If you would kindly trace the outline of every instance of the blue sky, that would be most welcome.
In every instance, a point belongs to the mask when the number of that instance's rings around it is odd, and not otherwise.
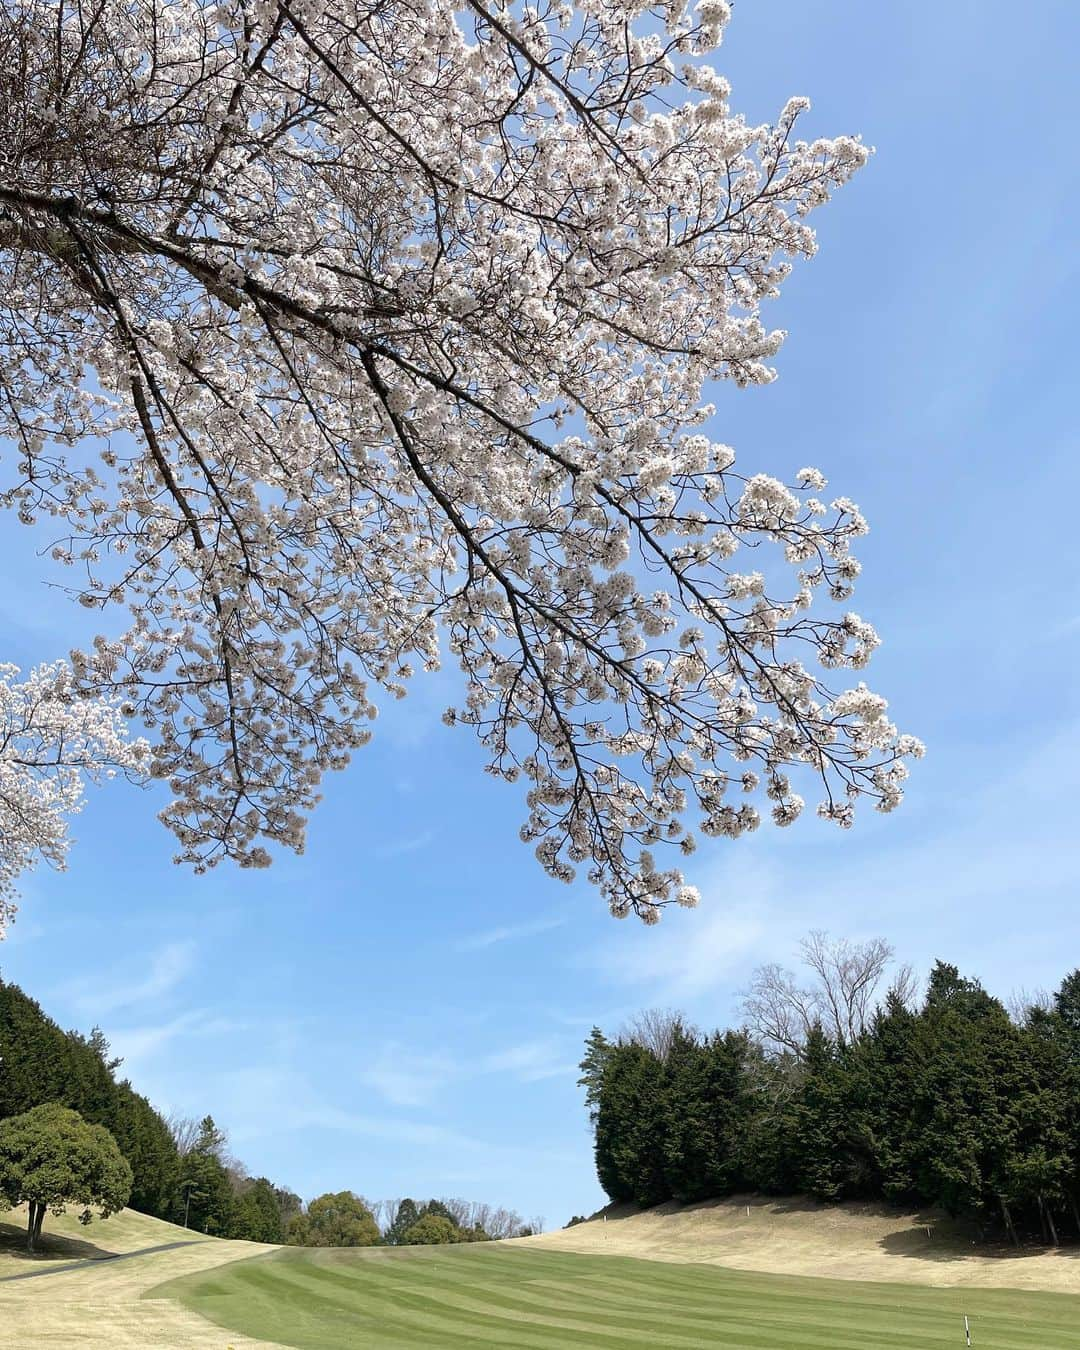
[[[80,820],[69,872],[31,877],[0,966],[65,1026],[103,1026],[136,1085],[163,1109],[215,1116],[248,1166],[309,1196],[345,1186],[373,1197],[448,1194],[508,1204],[555,1225],[600,1203],[575,1065],[590,1024],[613,1030],[639,1007],[676,1005],[707,1026],[736,1016],[739,990],[756,962],[785,958],[811,926],[855,937],[883,933],[922,970],[939,954],[981,976],[996,993],[1053,984],[1080,961],[1075,805],[1080,784],[1080,603],[1075,309],[1077,304],[1074,54],[1080,30],[1074,6],[1052,0],[1022,10],[991,0],[918,7],[839,0],[739,0],[721,61],[739,109],[765,120],[793,93],[810,95],[814,133],[860,132],[878,151],[869,168],[816,217],[821,253],[797,271],[768,318],[791,331],[772,387],[717,391],[716,435],[737,447],[741,467],[789,476],[810,462],[871,519],[855,606],[886,639],[870,673],[900,723],[930,746],[898,815],[865,817],[847,835],[814,820],[703,848],[694,861],[702,908],[669,914],[657,930],[613,921],[585,884],[567,889],[545,878],[515,836],[522,809],[515,791],[485,778],[469,735],[440,725],[449,692],[432,680],[380,716],[374,743],[328,785],[305,852],[257,875],[226,869],[198,879],[172,866],[170,839],[153,819],[156,797],[120,786],[95,794]],[[25,533],[10,519],[0,535],[0,606],[5,658],[29,663],[66,653],[85,622],[44,591]]]

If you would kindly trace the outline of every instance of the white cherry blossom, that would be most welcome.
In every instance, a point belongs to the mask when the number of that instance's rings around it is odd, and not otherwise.
[[[82,699],[73,686],[71,670],[63,661],[35,668],[20,682],[18,668],[8,663],[0,666],[0,938],[13,912],[14,880],[41,859],[62,870],[68,847],[67,819],[82,808],[86,780],[98,782],[119,772],[140,778],[146,770],[149,747],[145,741],[130,739],[120,711],[111,701]]]
[[[101,738],[116,703],[151,733],[153,771],[172,791],[163,815],[188,863],[265,865],[271,843],[299,848],[323,777],[368,741],[380,691],[401,697],[414,674],[453,658],[465,682],[447,721],[475,729],[494,775],[525,786],[524,838],[551,875],[568,881],[582,864],[615,913],[655,922],[664,903],[697,903],[674,859],[693,851],[690,830],[731,838],[758,827],[757,783],[778,824],[796,818],[806,789],[844,826],[860,797],[891,810],[918,742],[898,734],[869,690],[832,692],[827,672],[863,668],[878,641],[869,623],[831,607],[850,596],[866,521],[846,497],[823,506],[819,470],[740,476],[732,449],[709,436],[705,382],[767,383],[784,334],[766,327],[761,308],[816,243],[806,218],[866,162],[868,150],[854,137],[800,138],[807,100],[791,99],[772,125],[751,125],[730,109],[728,84],[709,62],[731,13],[723,0],[649,8],[632,0],[511,4],[498,0],[9,0],[0,16],[0,433],[12,444],[2,498],[24,521],[52,517],[80,601],[102,614],[102,637],[72,658],[79,693],[100,700]],[[55,812],[36,848],[56,855]]]

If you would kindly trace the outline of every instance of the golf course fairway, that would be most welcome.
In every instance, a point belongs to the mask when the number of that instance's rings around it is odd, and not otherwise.
[[[453,1350],[484,1347],[523,1348],[722,1347],[726,1350],[864,1350],[965,1346],[964,1316],[969,1319],[972,1345],[982,1350],[1080,1350],[1080,1300],[1076,1296],[981,1288],[925,1288],[913,1285],[806,1278],[606,1256],[550,1251],[528,1246],[475,1244],[466,1246],[353,1250],[286,1248],[173,1280],[146,1292],[148,1299],[170,1298],[228,1331],[305,1350]]]

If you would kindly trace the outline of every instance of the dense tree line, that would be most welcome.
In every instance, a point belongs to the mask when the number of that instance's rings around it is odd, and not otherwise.
[[[72,1109],[92,1124],[104,1126],[114,1138],[132,1173],[131,1207],[150,1215],[216,1235],[270,1242],[284,1242],[288,1221],[301,1207],[300,1197],[262,1177],[253,1179],[226,1151],[226,1138],[209,1115],[198,1122],[165,1119],[126,1079],[116,1079],[120,1061],[111,1055],[106,1037],[97,1028],[88,1036],[60,1029],[20,987],[0,980],[0,1120],[52,1102]]]
[[[653,1205],[669,1199],[688,1202],[744,1191],[809,1194],[821,1200],[876,1199],[907,1205],[936,1205],[1018,1242],[1026,1236],[1052,1242],[1080,1236],[1080,970],[1066,977],[1057,993],[1010,1016],[1003,1004],[950,964],[936,964],[921,1002],[914,1001],[908,971],[864,1017],[850,1019],[827,980],[807,993],[773,967],[759,973],[747,1010],[767,1009],[768,1035],[756,1028],[702,1034],[675,1016],[641,1027],[610,1041],[595,1027],[586,1045],[581,1076],[593,1125],[598,1178],[611,1200]],[[787,1009],[835,1008],[836,1017],[810,1016],[798,1035],[791,1031],[799,1019],[781,1015],[784,987],[792,994]],[[866,1004],[857,979],[849,985]]]
[[[420,1245],[437,1242],[476,1242],[526,1236],[542,1229],[542,1220],[536,1219],[526,1222],[514,1211],[483,1203],[466,1201],[457,1198],[431,1199],[423,1204],[407,1197],[399,1201],[384,1202],[381,1208],[387,1218],[381,1240],[387,1245]]]
[[[528,1226],[517,1213],[486,1204],[453,1199],[417,1203],[411,1199],[371,1203],[347,1190],[315,1197],[305,1208],[300,1196],[264,1177],[254,1177],[228,1152],[226,1136],[209,1114],[200,1120],[177,1117],[166,1119],[116,1073],[121,1063],[98,1028],[88,1036],[63,1030],[18,986],[0,981],[0,1121],[49,1104],[76,1110],[89,1125],[105,1126],[133,1174],[129,1205],[141,1212],[217,1236],[263,1242],[318,1246],[351,1246],[481,1240],[518,1236],[541,1226],[538,1220]]]

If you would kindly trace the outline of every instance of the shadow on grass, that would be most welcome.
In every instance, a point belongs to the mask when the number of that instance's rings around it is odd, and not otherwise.
[[[1068,1260],[1076,1260],[1080,1255],[1080,1247],[1074,1243],[1057,1247],[1030,1242],[1017,1246],[995,1239],[982,1240],[977,1236],[962,1237],[956,1232],[943,1239],[931,1224],[929,1237],[924,1227],[914,1227],[890,1233],[879,1239],[878,1247],[892,1255],[946,1263],[962,1261],[973,1256],[1000,1261],[1003,1267],[1011,1262],[1022,1262],[1031,1257],[1052,1255]]]
[[[46,1225],[37,1241],[35,1253],[26,1250],[27,1235],[25,1226],[0,1221],[0,1263],[6,1264],[12,1261],[32,1263],[112,1258],[117,1254],[86,1240],[50,1234],[47,1227],[48,1219],[46,1215]]]

